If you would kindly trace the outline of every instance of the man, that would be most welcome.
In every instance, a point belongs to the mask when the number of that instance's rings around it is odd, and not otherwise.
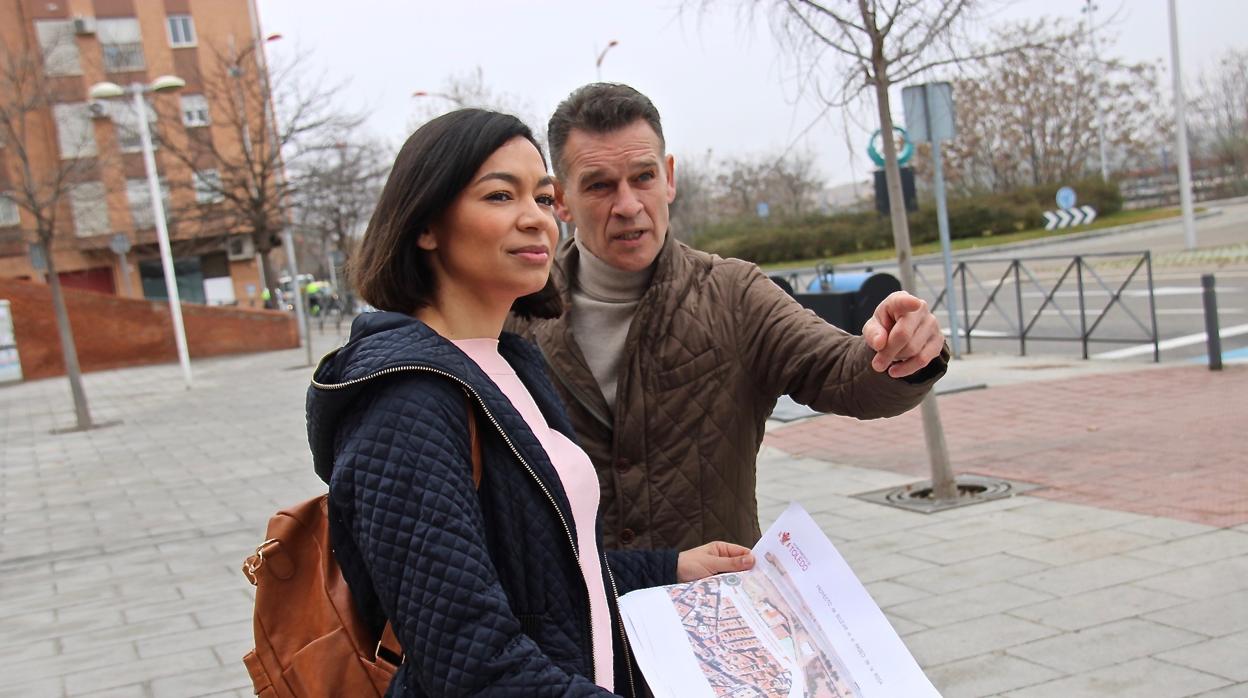
[[[509,325],[539,343],[577,431],[599,474],[605,545],[609,548],[666,547],[685,549],[717,538],[751,546],[760,535],[756,501],[756,460],[767,419],[782,393],[817,410],[868,419],[896,415],[916,406],[945,370],[947,358],[938,324],[923,301],[902,292],[887,298],[857,338],[829,325],[799,305],[750,263],[708,255],[677,242],[668,230],[669,208],[677,191],[673,156],[666,154],[659,114],[651,102],[629,86],[597,83],[577,89],[558,108],[549,123],[549,141],[556,178],[556,214],[575,225],[575,235],[561,243],[552,275],[567,305],[562,318]]]

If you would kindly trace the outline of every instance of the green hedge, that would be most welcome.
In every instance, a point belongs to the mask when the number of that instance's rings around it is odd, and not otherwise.
[[[741,219],[715,224],[698,233],[694,242],[700,248],[727,257],[736,257],[761,264],[827,257],[893,247],[891,224],[887,218],[871,211],[828,216],[815,215],[789,220]],[[1054,198],[1059,185],[1045,185],[1002,194],[988,194],[950,200],[948,204],[951,238],[956,239],[990,236],[1043,227],[1043,212],[1055,208]],[[1078,205],[1091,205],[1102,216],[1122,210],[1122,199],[1116,183],[1103,183],[1098,179],[1073,184],[1079,196]],[[928,200],[909,218],[912,243],[918,245],[939,239],[934,201]]]

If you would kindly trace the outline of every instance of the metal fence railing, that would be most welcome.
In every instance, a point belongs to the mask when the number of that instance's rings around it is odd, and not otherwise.
[[[1019,355],[1026,355],[1029,342],[1078,342],[1086,360],[1092,343],[1127,344],[1153,344],[1153,361],[1161,360],[1151,252],[1138,252],[1040,256],[1021,258],[975,258],[956,261],[952,270],[959,308],[949,309],[941,260],[936,259],[914,262],[917,295],[925,298],[934,312],[957,312],[965,351],[970,352],[976,339],[1017,340]],[[806,273],[787,274],[784,278],[798,290],[805,289],[817,275]],[[887,265],[876,265],[875,270],[888,271]],[[853,270],[862,271],[863,265],[854,265]]]

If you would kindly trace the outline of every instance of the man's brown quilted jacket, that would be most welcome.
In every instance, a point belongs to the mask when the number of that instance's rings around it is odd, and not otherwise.
[[[564,295],[567,312],[558,320],[510,321],[507,327],[537,342],[543,352],[581,442],[597,469],[602,489],[601,510],[606,548],[670,547],[682,550],[718,539],[752,546],[760,534],[756,502],[756,460],[767,418],[783,393],[817,410],[867,419],[897,415],[917,405],[945,369],[944,356],[923,372],[931,377],[917,385],[876,372],[868,365],[873,354],[862,339],[833,327],[796,303],[754,265],[697,251],[669,237],[659,256],[651,286],[640,301],[624,347],[615,410],[609,408],[570,330],[569,278],[575,278],[578,253],[570,238],[559,247],[554,277]]]

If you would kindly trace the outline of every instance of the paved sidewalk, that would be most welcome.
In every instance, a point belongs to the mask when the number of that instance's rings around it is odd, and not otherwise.
[[[250,644],[251,588],[238,570],[274,510],[318,492],[303,433],[303,395],[310,373],[301,350],[193,362],[196,387],[185,391],[176,364],[89,374],[85,385],[97,421],[123,420],[105,429],[53,436],[48,432],[72,423],[72,410],[63,378],[0,388],[0,669],[5,677],[0,696],[250,696],[240,658]],[[773,427],[767,442],[795,449],[802,433],[804,457],[766,445],[760,469],[759,503],[768,522],[793,498],[807,506],[868,586],[929,674],[947,696],[1248,696],[1248,525],[1229,519],[1203,523],[1135,511],[1110,497],[1078,504],[1051,498],[1069,484],[1053,483],[1050,491],[928,516],[862,502],[849,495],[914,480],[913,427],[879,423],[830,449],[817,433],[846,433],[836,420],[816,419]],[[1182,455],[1174,395],[1193,394],[1183,405],[1218,404],[1243,416],[1243,367],[1193,383],[1185,370],[1120,364],[979,357],[956,364],[951,380],[987,382],[990,388],[941,398],[955,453],[970,459],[968,447],[983,449],[983,467],[1023,467],[1031,450],[1048,447],[1064,454],[1064,465],[1091,461],[1097,450],[1150,452],[1146,435]],[[1079,422],[1091,398],[1059,385],[1082,375],[1102,393],[1136,385],[1169,397],[1150,409],[1135,392],[1118,408],[1131,418]],[[1243,428],[1192,420],[1235,466],[1214,472],[1222,490],[1243,492],[1244,462],[1230,447]],[[913,458],[899,473],[861,446],[869,437]],[[990,441],[986,423],[1003,417],[1027,425]],[[1042,395],[1055,419],[1030,419]],[[1161,492],[1178,494],[1190,485],[1165,482]],[[333,335],[319,338],[319,351],[331,347]],[[1035,448],[1005,448],[1020,438]],[[1105,462],[1106,478],[1122,467]],[[1098,439],[1113,436],[1112,449]]]

